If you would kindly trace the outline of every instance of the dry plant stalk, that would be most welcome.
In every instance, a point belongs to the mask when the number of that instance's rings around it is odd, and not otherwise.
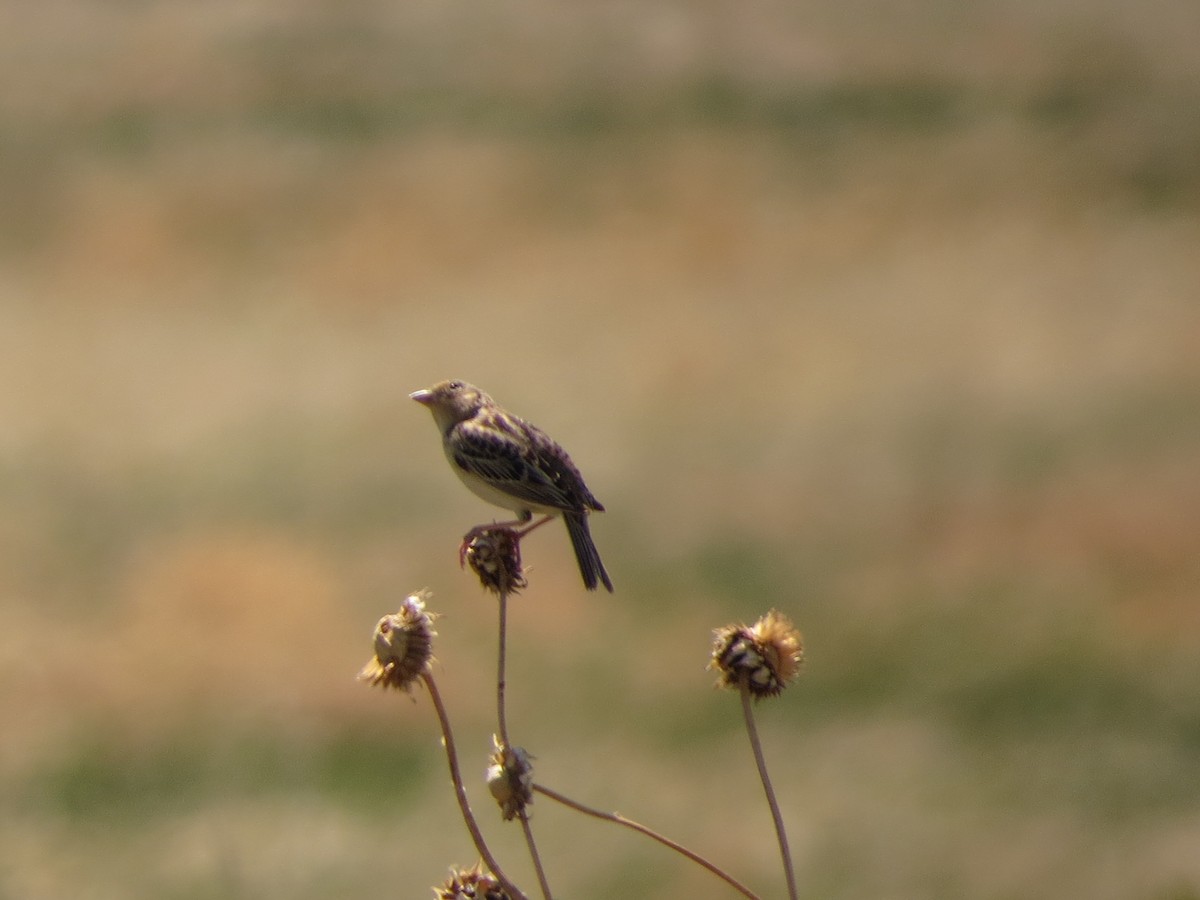
[[[710,667],[720,672],[719,686],[737,689],[741,697],[745,724],[766,798],[771,811],[782,860],[790,900],[797,900],[797,890],[793,865],[781,812],[770,780],[753,713],[752,701],[778,696],[798,674],[803,661],[803,644],[801,634],[786,616],[772,609],[751,627],[740,625],[725,626],[715,631]]]
[[[497,728],[486,782],[505,820],[519,819],[544,899],[552,897],[527,813],[535,791],[588,816],[616,823],[655,840],[709,871],[748,900],[759,900],[756,894],[702,856],[628,817],[591,808],[533,781],[532,758],[525,749],[510,743],[506,711],[506,655],[507,605],[509,597],[527,585],[520,559],[520,533],[507,526],[482,526],[472,530],[460,548],[460,561],[471,566],[484,589],[496,595],[498,603]],[[490,852],[472,812],[462,779],[449,718],[429,668],[432,658],[433,614],[425,612],[426,593],[420,591],[406,598],[399,611],[380,620],[374,632],[375,654],[358,676],[369,684],[410,692],[418,679],[426,686],[438,716],[454,790],[465,822],[486,869],[479,864],[467,870],[452,869],[451,878],[433,890],[440,900],[528,900],[503,872]],[[745,723],[774,823],[790,899],[797,898],[796,884],[783,821],[767,769],[753,715],[754,701],[778,696],[797,675],[804,659],[801,635],[786,616],[772,609],[752,626],[732,625],[715,630],[709,666],[719,672],[719,686],[737,690],[741,696]]]
[[[507,614],[509,595],[526,586],[520,553],[520,533],[507,526],[482,526],[474,529],[467,535],[460,550],[460,560],[465,560],[479,578],[484,590],[496,594],[498,605],[497,697],[497,735],[493,737],[494,751],[488,773],[488,786],[499,805],[503,820],[519,819],[543,897],[551,900],[551,892],[526,808],[532,801],[532,768],[530,758],[523,748],[513,746],[509,740],[506,707]]]
[[[464,821],[478,852],[505,893],[506,900],[527,900],[524,894],[503,873],[487,845],[470,807],[458,762],[458,757],[448,714],[430,670],[432,658],[433,614],[426,612],[425,603],[429,594],[419,590],[405,599],[397,613],[383,617],[377,625],[374,634],[374,655],[359,673],[359,679],[372,685],[401,690],[411,694],[411,686],[420,678],[429,693],[440,723],[451,779]]]
[[[533,784],[533,790],[570,808],[589,816],[612,822],[644,835],[679,853],[717,876],[749,900],[761,900],[758,896],[727,873],[703,857],[652,829],[618,813],[600,810],[587,806],[545,786]]]

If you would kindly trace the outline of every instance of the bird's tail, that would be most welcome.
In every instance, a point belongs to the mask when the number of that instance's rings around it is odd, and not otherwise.
[[[586,513],[565,513],[564,518],[585,586],[589,590],[595,590],[601,582],[609,592],[613,592],[613,587],[591,536]]]

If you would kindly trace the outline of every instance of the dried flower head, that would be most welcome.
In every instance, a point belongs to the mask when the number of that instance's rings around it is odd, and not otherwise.
[[[486,527],[472,533],[462,547],[460,562],[465,561],[479,578],[484,589],[498,593],[515,593],[526,586],[521,560],[519,537],[517,532],[507,527]]]
[[[523,748],[504,746],[498,737],[493,736],[494,748],[486,778],[489,790],[500,806],[504,820],[509,821],[533,802],[531,757]]]
[[[510,896],[493,875],[482,868],[482,864],[478,863],[469,870],[460,870],[452,869],[450,877],[441,885],[433,889],[437,900],[510,900]]]
[[[712,657],[709,667],[720,672],[719,686],[738,687],[744,683],[755,699],[778,695],[797,675],[803,660],[802,635],[786,615],[772,609],[752,626],[730,625],[715,630]]]
[[[377,624],[374,634],[374,656],[359,673],[359,679],[375,685],[409,691],[416,678],[427,671],[432,655],[432,639],[436,633],[432,627],[433,614],[425,612],[426,591],[419,591],[405,598],[397,613],[385,616]]]

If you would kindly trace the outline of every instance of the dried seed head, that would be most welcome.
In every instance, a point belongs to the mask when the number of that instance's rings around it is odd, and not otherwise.
[[[497,593],[515,593],[526,586],[520,555],[519,535],[513,529],[505,527],[488,527],[475,532],[464,545],[461,555],[478,577],[484,589]]]
[[[416,678],[427,671],[432,655],[432,639],[436,633],[432,627],[433,614],[425,612],[426,592],[420,591],[406,597],[397,613],[385,616],[377,624],[374,634],[374,656],[359,673],[359,679],[375,685],[409,691]]]
[[[524,811],[527,805],[533,802],[531,757],[523,748],[504,746],[498,737],[493,736],[494,752],[490,758],[491,764],[487,772],[487,783],[490,791],[500,806],[503,818],[507,821]]]
[[[731,625],[715,630],[712,656],[709,667],[720,672],[719,686],[737,688],[743,683],[756,699],[778,695],[797,675],[803,660],[803,647],[801,633],[784,614],[772,609],[751,627],[740,625]]]
[[[482,864],[478,863],[469,870],[452,869],[450,877],[441,885],[433,889],[437,900],[510,900],[510,896],[493,875],[483,869]]]

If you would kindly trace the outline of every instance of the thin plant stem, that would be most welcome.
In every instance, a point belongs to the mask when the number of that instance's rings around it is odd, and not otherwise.
[[[798,895],[788,842],[781,813],[770,781],[753,714],[752,699],[746,679],[743,677],[740,686],[740,693],[747,732],[755,758],[759,774],[772,815],[780,849],[788,891],[789,900],[796,900]]]
[[[551,900],[551,893],[542,863],[534,839],[528,816],[525,810],[521,810],[518,815],[531,856],[542,893],[545,900]]]
[[[711,872],[749,900],[761,900],[756,894],[711,862],[680,844],[643,825],[620,814],[597,809],[584,805],[542,785],[534,784],[532,789],[537,792],[581,813],[627,827],[652,839],[677,852]]]
[[[503,873],[487,845],[471,810],[462,779],[454,739],[447,712],[432,675],[427,672],[420,675],[429,693],[440,722],[449,769],[459,807],[475,846],[490,871],[498,880],[513,900],[528,900],[525,894]]]
[[[506,647],[508,592],[504,590],[499,590],[498,655],[497,697],[498,717],[498,734],[503,747],[510,747],[507,728],[506,709]]]
[[[498,733],[501,744],[501,754],[505,753],[511,746],[508,733],[506,711],[506,650],[508,591],[501,588],[498,592],[499,619],[498,624],[497,703]],[[519,816],[523,832],[543,897],[547,900],[551,900],[551,893],[527,814],[521,809]]]

